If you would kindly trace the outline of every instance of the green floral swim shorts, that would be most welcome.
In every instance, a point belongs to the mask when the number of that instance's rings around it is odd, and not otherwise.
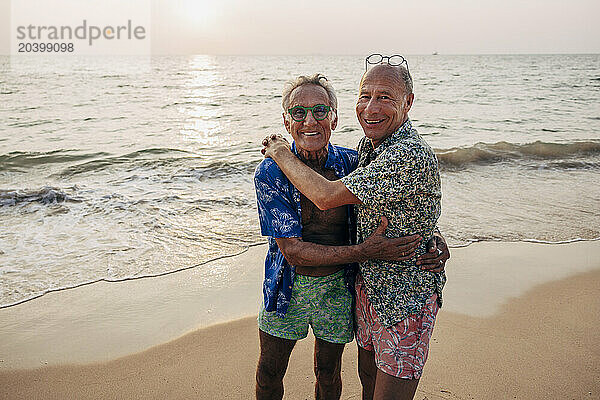
[[[352,304],[352,296],[347,287],[343,269],[331,275],[320,277],[315,277],[296,274],[292,291],[292,296],[288,310],[284,317],[277,316],[275,311],[267,312],[262,304],[259,314],[258,321],[259,329],[273,336],[293,340],[298,340],[304,338],[308,335],[308,327],[311,326],[315,337],[333,343],[350,343],[354,337],[354,326]]]

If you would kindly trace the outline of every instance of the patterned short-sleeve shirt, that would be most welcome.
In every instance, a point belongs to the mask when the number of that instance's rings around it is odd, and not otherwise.
[[[285,259],[278,246],[275,238],[283,238],[302,237],[300,193],[291,183],[272,159],[267,158],[258,165],[255,172],[254,179],[261,232],[263,236],[268,236],[268,249],[265,261],[265,274],[263,285],[264,308],[268,311],[277,311],[277,315],[283,317],[287,311],[290,302],[295,274],[295,269]],[[357,151],[329,144],[325,168],[333,170],[338,178],[344,177],[356,168],[358,162]],[[353,275],[355,271],[355,264],[348,264],[346,268],[347,283],[351,286],[353,282]],[[352,231],[352,206],[348,208],[348,227]],[[292,143],[292,151],[297,154],[295,143]]]
[[[417,256],[426,252],[426,243],[432,236],[441,212],[441,184],[437,159],[433,151],[412,126],[408,119],[401,127],[374,149],[371,140],[363,138],[359,144],[359,167],[341,180],[350,191],[361,200],[362,204],[355,206],[358,240],[359,244],[376,229],[380,222],[380,216],[387,216],[389,223],[386,233],[387,237],[397,237],[419,233],[424,239],[417,252]],[[406,261],[398,262],[369,260],[359,264],[361,274],[364,280],[369,300],[375,309],[383,325],[391,326],[411,315],[417,314],[434,292],[438,294],[439,306],[442,300],[442,289],[446,280],[445,274],[423,271],[416,265],[416,257]]]

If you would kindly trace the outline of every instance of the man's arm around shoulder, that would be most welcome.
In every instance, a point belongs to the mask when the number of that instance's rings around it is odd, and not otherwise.
[[[274,136],[267,142],[262,142],[268,144],[263,150],[263,154],[267,157],[272,158],[294,186],[321,210],[326,210],[348,204],[359,204],[360,200],[353,194],[346,187],[340,180],[330,181],[314,171],[300,160],[292,153],[286,140],[279,136]]]

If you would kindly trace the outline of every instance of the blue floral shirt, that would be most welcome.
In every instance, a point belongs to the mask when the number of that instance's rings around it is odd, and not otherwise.
[[[291,183],[272,159],[266,158],[258,165],[255,172],[254,179],[261,230],[261,234],[268,237],[268,249],[265,261],[265,274],[263,285],[264,306],[267,311],[277,311],[277,315],[283,317],[287,311],[290,302],[295,274],[295,268],[286,261],[277,244],[275,238],[285,238],[302,237],[300,193]],[[325,168],[333,170],[338,178],[346,176],[357,167],[358,161],[357,151],[328,144],[328,156],[326,161]],[[353,281],[354,265],[347,265],[346,269],[347,281],[350,291]],[[348,216],[349,230],[352,225],[351,221],[352,210],[348,209]],[[295,143],[292,143],[292,151],[297,154]]]

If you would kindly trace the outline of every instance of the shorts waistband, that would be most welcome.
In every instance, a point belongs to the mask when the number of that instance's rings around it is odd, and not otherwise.
[[[332,274],[323,276],[311,276],[296,274],[295,277],[295,282],[304,284],[305,283],[326,283],[332,281],[337,280],[344,277],[346,268],[344,268]]]

